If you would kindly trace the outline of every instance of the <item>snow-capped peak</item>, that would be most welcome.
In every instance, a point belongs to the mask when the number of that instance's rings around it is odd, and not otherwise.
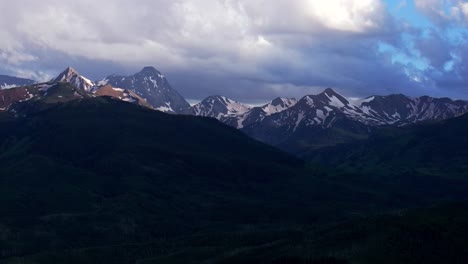
[[[196,115],[213,117],[218,118],[229,116],[237,116],[241,115],[245,113],[251,109],[249,106],[231,99],[227,98],[223,96],[211,96],[192,107],[195,111]]]
[[[76,70],[71,67],[69,67],[66,69],[55,78],[51,81],[56,82],[67,82],[71,84],[77,88],[88,92],[92,91],[94,89],[95,85],[91,80],[80,75]]]
[[[324,92],[319,95],[325,96],[327,99],[329,104],[332,106],[340,108],[344,107],[349,106],[350,102],[346,97],[338,93],[332,89],[331,88],[327,88]]]
[[[172,88],[165,76],[155,68],[151,66],[146,66],[141,71],[129,76],[111,75],[103,80],[98,82],[98,85],[104,85],[109,84],[115,87],[124,88],[134,92],[141,97],[146,99],[149,105],[156,109],[166,112],[185,114],[191,114],[192,112],[190,105],[176,90]]]
[[[269,103],[261,107],[261,108],[265,113],[267,116],[270,115],[283,111],[293,106],[297,103],[297,99],[293,98],[280,98],[280,97],[275,99]]]

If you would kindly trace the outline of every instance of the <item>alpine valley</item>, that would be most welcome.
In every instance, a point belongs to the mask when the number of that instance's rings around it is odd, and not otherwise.
[[[468,263],[468,223],[468,101],[445,98],[411,97],[399,94],[356,99],[348,98],[331,89],[301,98],[277,98],[260,106],[252,106],[218,95],[211,96],[192,106],[170,84],[164,75],[153,67],[145,67],[139,72],[129,76],[111,75],[100,80],[89,80],[70,67],[46,83],[0,75],[0,264],[101,263],[253,263],[280,264]]]

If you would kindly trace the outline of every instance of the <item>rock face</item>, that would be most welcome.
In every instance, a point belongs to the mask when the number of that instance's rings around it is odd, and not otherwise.
[[[96,89],[97,90],[93,93],[99,96],[108,96],[119,99],[120,100],[133,103],[150,108],[152,108],[151,107],[146,100],[134,92],[130,90],[127,89],[117,88],[112,87],[109,83]]]
[[[199,103],[193,106],[193,111],[195,115],[216,118],[224,123],[240,129],[248,125],[261,121],[267,116],[280,112],[294,105],[297,101],[296,99],[278,98],[262,106],[254,107],[250,106],[222,96],[210,96]]]
[[[139,72],[130,76],[124,76],[112,75],[97,83],[100,85],[104,85],[109,84],[116,88],[126,89],[133,92],[139,96],[147,100],[148,104],[152,106],[154,109],[169,113],[184,114],[191,114],[192,110],[188,102],[175,90],[171,86],[165,76],[153,67],[145,67]]]
[[[51,81],[52,82],[66,82],[71,84],[77,88],[83,90],[87,92],[92,92],[96,87],[96,85],[90,80],[89,79],[82,76],[74,69],[72,67],[68,67],[68,68]]]
[[[236,101],[227,98],[223,96],[210,96],[198,104],[194,105],[193,108],[196,115],[210,117],[220,118],[223,116],[237,116],[241,115],[250,110],[250,107],[246,105]]]

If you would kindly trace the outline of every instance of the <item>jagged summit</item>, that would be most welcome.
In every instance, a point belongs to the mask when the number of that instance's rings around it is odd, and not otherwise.
[[[72,67],[70,66],[66,68],[65,71],[66,72],[68,72],[72,74],[79,74],[78,71],[77,71]]]
[[[293,98],[281,98],[279,97],[264,105],[253,107],[231,99],[218,95],[214,95],[208,97],[199,103],[193,106],[194,112],[197,115],[202,116],[213,117],[229,125],[240,129],[253,123],[261,121],[267,116],[280,112],[288,108],[297,103],[297,100]]]
[[[51,81],[66,81],[71,78],[75,76],[80,76],[80,75],[77,70],[76,70],[70,66],[63,71],[55,78]]]
[[[283,101],[281,97],[279,97],[275,98],[274,100],[272,100],[271,104],[274,105],[279,105],[283,103]]]
[[[161,74],[155,67],[151,66],[146,66],[139,72],[137,73],[142,74],[158,75],[162,75]]]
[[[333,89],[331,88],[327,88],[322,92],[320,93],[316,96],[321,95],[323,95],[329,97],[334,97],[332,96],[339,98],[345,98],[345,96],[344,96]]]
[[[85,77],[80,75],[75,69],[71,67],[67,67],[66,69],[55,78],[50,81],[55,82],[67,82],[79,89],[89,92],[93,91],[96,85],[89,79]]]
[[[338,94],[334,89],[330,88],[326,88],[322,93],[323,94],[329,95],[333,95]]]
[[[234,100],[233,100],[221,95],[214,95],[210,96],[203,100],[203,101],[208,102],[221,101],[219,102],[226,103],[230,101],[236,101]]]
[[[209,96],[202,101],[216,99],[221,99],[226,98],[226,97],[219,95],[213,95]]]
[[[155,68],[151,66],[146,66],[141,71],[129,76],[112,75],[99,82],[100,85],[110,84],[114,87],[119,88],[126,89],[135,93],[139,96],[146,99],[149,105],[156,109],[164,112],[182,114],[192,114],[190,105],[176,90],[172,88],[165,76]]]
[[[294,98],[287,98],[277,97],[268,104],[266,105],[281,106],[287,106],[287,105],[291,106],[291,104],[295,103],[298,101]]]
[[[263,110],[265,116],[268,116],[285,110],[293,106],[298,102],[295,98],[286,98],[278,97],[273,100],[260,108]]]
[[[332,106],[340,108],[345,107],[351,107],[350,100],[344,96],[340,94],[331,88],[327,88],[322,92],[318,94],[314,95],[309,95],[302,98],[299,102],[300,104],[318,107]]]
[[[214,117],[219,119],[224,118],[230,116],[237,116],[242,114],[250,110],[249,106],[223,96],[217,95],[213,95],[215,96],[210,96],[205,99],[201,102],[193,107],[195,114],[201,116]]]

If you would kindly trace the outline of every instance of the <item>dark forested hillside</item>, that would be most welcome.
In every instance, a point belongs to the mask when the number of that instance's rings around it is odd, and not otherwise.
[[[389,127],[376,130],[373,136],[366,140],[356,141],[352,143],[303,153],[302,156],[309,160],[314,160],[321,163],[340,167],[347,171],[352,171],[360,173],[395,174],[407,173],[452,178],[467,179],[468,157],[468,114],[459,117],[442,121],[414,125],[406,127],[394,128]]]
[[[0,263],[138,263],[265,263],[344,263],[367,255],[373,239],[382,239],[383,246],[394,241],[371,228],[363,241],[354,235],[363,227],[355,225],[354,218],[377,213],[393,213],[407,207],[427,206],[439,201],[465,199],[467,183],[461,180],[409,177],[406,182],[379,182],[374,178],[343,174],[316,166],[305,166],[303,161],[250,138],[242,133],[211,118],[169,115],[107,97],[83,97],[69,101],[34,100],[14,106],[24,114],[16,118],[1,118],[0,128]],[[352,236],[335,245],[335,234],[324,233],[330,226]],[[384,251],[377,251],[373,258],[384,258]],[[418,180],[425,180],[425,189],[414,183]],[[420,240],[419,229],[409,229]],[[448,252],[451,259],[461,252]],[[458,243],[466,242],[464,237],[456,237]],[[458,222],[447,221],[455,229]],[[354,243],[362,245],[354,252]],[[390,223],[401,228],[398,221]],[[419,256],[421,251],[410,251]],[[343,227],[338,223],[351,223]],[[460,210],[462,219],[467,216]]]

